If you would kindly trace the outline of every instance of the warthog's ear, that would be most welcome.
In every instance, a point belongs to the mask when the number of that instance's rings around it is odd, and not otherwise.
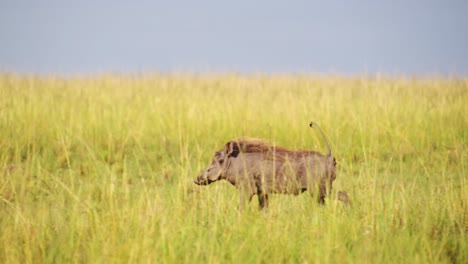
[[[237,142],[230,141],[232,142],[228,142],[225,147],[225,150],[227,157],[237,157],[239,153],[239,149],[238,144],[235,143]]]

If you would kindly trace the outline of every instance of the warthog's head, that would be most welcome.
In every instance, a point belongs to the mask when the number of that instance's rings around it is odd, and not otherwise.
[[[219,151],[217,152],[216,152],[211,162],[207,168],[195,179],[194,183],[198,185],[207,185],[219,180],[222,179],[224,168],[224,164],[227,157],[226,153],[223,151]]]

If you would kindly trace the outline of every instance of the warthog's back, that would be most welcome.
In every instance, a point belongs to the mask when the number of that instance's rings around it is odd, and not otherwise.
[[[320,156],[324,156],[319,153],[315,151],[292,151],[279,146],[275,146],[267,142],[260,139],[252,138],[238,138],[240,139],[230,141],[225,145],[230,147],[232,152],[236,155],[239,153],[251,153],[264,154],[266,158],[271,159],[275,158],[280,160],[287,157],[292,158],[299,158],[303,156],[307,156],[315,154]]]

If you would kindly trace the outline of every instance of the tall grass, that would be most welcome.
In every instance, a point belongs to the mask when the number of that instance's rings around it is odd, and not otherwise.
[[[176,75],[108,76],[77,78],[37,77],[2,74],[0,78],[0,263],[106,263],[110,262],[191,263],[218,263],[222,262],[253,263],[303,262],[310,263],[425,263],[438,262],[466,263],[468,259],[468,188],[466,184],[468,129],[468,79],[428,79],[367,77],[355,78],[308,76],[210,76]],[[256,199],[243,211],[238,210],[238,192],[226,182],[218,182],[206,187],[195,186],[192,181],[209,162],[214,152],[230,139],[242,136],[260,137],[290,149],[314,149],[326,152],[323,143],[315,130],[307,127],[312,120],[318,123],[326,133],[338,162],[338,173],[334,189],[347,190],[353,205],[349,209],[329,198],[322,207],[306,194],[298,196],[272,195],[268,211],[258,212]]]

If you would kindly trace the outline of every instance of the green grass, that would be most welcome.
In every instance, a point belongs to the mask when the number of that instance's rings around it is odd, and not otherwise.
[[[140,263],[303,263],[466,263],[468,259],[467,233],[468,229],[467,145],[468,141],[468,79],[412,78],[289,76],[243,76],[235,75],[209,76],[177,75],[107,76],[78,78],[31,77],[2,74],[0,78],[0,263]],[[243,211],[238,210],[239,192],[225,181],[202,187],[194,185],[193,180],[210,161],[214,152],[230,139],[246,136],[263,138],[290,149],[312,149],[326,151],[317,130],[308,128],[309,121],[316,121],[327,135],[338,163],[338,172],[334,189],[348,191],[353,207],[347,208],[331,199],[321,207],[307,193],[299,196],[273,195],[270,199],[270,209],[259,213],[256,199]]]

